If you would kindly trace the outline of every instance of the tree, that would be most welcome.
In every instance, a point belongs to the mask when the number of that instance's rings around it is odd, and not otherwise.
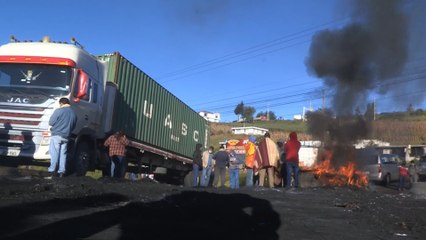
[[[417,109],[416,111],[415,109],[414,115],[419,116],[424,116],[425,115],[425,111],[424,111],[421,109]]]
[[[355,111],[355,115],[357,116],[361,116],[361,111],[359,107],[356,107]]]
[[[243,116],[244,110],[244,104],[242,100],[241,103],[239,103],[236,107],[234,111],[235,114],[238,115]]]
[[[376,103],[372,102],[374,103],[369,103],[367,104],[367,108],[365,113],[364,116],[367,121],[373,121],[375,117],[375,108],[374,104]]]
[[[276,115],[273,111],[269,111],[269,120],[277,120],[277,116]]]
[[[243,114],[242,114],[244,118],[245,118],[247,122],[252,122],[253,120],[253,116],[256,111],[254,107],[246,106],[248,107],[244,107]]]
[[[414,112],[414,108],[412,104],[409,104],[407,108],[407,112],[410,114]]]
[[[252,122],[253,120],[253,116],[256,111],[254,107],[246,106],[244,104],[242,100],[241,103],[238,104],[235,109],[234,112],[236,115],[241,115],[241,116],[245,121]]]

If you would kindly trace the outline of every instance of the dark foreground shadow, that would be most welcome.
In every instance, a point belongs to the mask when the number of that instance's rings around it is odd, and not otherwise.
[[[277,231],[281,223],[279,216],[272,208],[271,204],[266,200],[254,198],[245,194],[220,194],[204,192],[188,191],[179,194],[168,196],[158,201],[145,203],[141,202],[133,202],[121,207],[115,208],[111,210],[99,211],[88,215],[65,219],[34,229],[10,235],[6,232],[12,230],[16,231],[28,224],[31,216],[55,211],[57,213],[69,211],[73,209],[95,206],[95,197],[90,197],[78,199],[74,199],[75,203],[70,204],[70,200],[55,200],[0,209],[0,214],[4,229],[0,236],[8,236],[3,239],[84,239],[117,225],[120,232],[118,239],[264,239],[278,239]],[[100,205],[124,200],[120,195],[97,196]],[[80,204],[84,202],[88,205]]]

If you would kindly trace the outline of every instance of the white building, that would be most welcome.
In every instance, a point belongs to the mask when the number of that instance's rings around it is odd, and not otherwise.
[[[371,147],[377,147],[390,146],[390,143],[374,139],[364,139],[362,140],[358,140],[357,143],[354,144],[354,146],[356,149],[365,148],[370,146]]]
[[[303,120],[303,116],[300,114],[296,115],[294,115],[293,118],[293,120]]]
[[[237,127],[231,128],[232,133],[235,134],[255,135],[261,135],[263,136],[267,131],[268,133],[268,129],[267,129],[256,127],[250,126],[252,127]]]
[[[205,111],[200,111],[199,114],[201,116],[206,119],[206,120],[210,122],[214,122],[216,123],[220,122],[220,113],[213,113]]]
[[[293,116],[293,120],[299,120],[306,121],[306,113],[311,112],[315,111],[314,110],[312,106],[308,108],[307,107],[303,107],[303,113],[301,114],[295,115]]]

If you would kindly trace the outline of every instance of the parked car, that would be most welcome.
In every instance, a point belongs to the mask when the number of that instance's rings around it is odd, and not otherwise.
[[[422,156],[419,161],[417,165],[417,169],[416,170],[418,175],[418,179],[421,180],[423,180],[426,176],[426,156]]]
[[[376,154],[370,156],[367,158],[363,159],[364,164],[363,164],[362,168],[364,172],[368,177],[369,181],[380,183],[386,186],[391,182],[399,180],[399,167],[402,161],[398,155],[394,154]]]

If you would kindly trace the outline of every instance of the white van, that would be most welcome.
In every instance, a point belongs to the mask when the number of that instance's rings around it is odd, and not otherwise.
[[[391,182],[399,180],[399,167],[402,161],[398,155],[394,154],[378,154],[376,155],[372,155],[365,159],[363,159],[363,163],[361,167],[363,171],[368,177],[369,181],[381,183],[386,186]]]

